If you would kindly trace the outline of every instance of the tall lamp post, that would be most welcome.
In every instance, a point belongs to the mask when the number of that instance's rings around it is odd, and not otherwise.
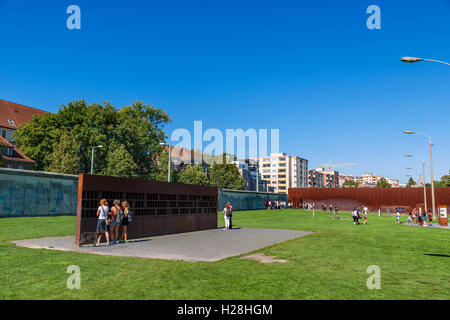
[[[431,137],[428,135],[423,133],[412,131],[405,130],[403,133],[408,134],[417,134],[422,135],[428,138],[429,140],[430,161],[431,184],[432,205],[433,220],[434,219],[436,218],[435,211],[435,202],[434,183],[433,169],[432,152],[432,146],[433,146]]]
[[[167,144],[168,148],[169,157],[167,158],[169,158],[168,163],[168,182],[171,182],[171,150],[172,148],[170,144]],[[161,142],[160,145],[164,147],[166,144],[163,142]]]
[[[431,177],[431,181],[432,201],[432,205],[433,219],[435,219],[436,218],[435,213],[435,204],[434,185],[434,181],[432,165],[432,146],[431,139],[428,135],[422,134],[423,135],[427,136],[429,138],[430,150],[430,157]],[[402,56],[401,61],[407,63],[413,63],[417,62],[424,61],[434,62],[450,66],[450,63],[438,60],[429,59],[413,57],[403,57]],[[410,134],[415,133],[420,134],[422,133],[420,133],[409,131],[403,131],[406,133]]]
[[[427,202],[426,185],[425,170],[425,162],[422,158],[422,172],[423,180],[424,198],[424,203],[425,213],[429,212],[428,211]],[[413,155],[409,154],[405,154],[405,157],[413,157]]]
[[[91,175],[95,174],[94,173],[94,150],[97,148],[101,148],[104,146],[100,145],[98,146],[96,146],[92,148],[91,159]]]

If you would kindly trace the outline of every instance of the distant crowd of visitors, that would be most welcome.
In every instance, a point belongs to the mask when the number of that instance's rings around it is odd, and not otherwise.
[[[420,213],[416,208],[412,208],[414,209],[408,214],[408,225],[411,225],[411,223],[415,223],[422,227],[426,225],[427,221],[427,213],[424,211]],[[432,222],[433,218],[432,212],[429,208],[428,213],[428,226],[432,226]],[[397,215],[397,224],[399,219]]]
[[[264,206],[266,210],[283,209],[293,208],[293,204],[292,202],[280,201],[271,201],[267,199],[265,200],[264,201]]]
[[[99,246],[103,235],[104,234],[106,238],[106,245],[112,245],[118,243],[124,243],[128,242],[128,227],[132,219],[132,213],[128,201],[113,200],[113,208],[109,207],[106,199],[101,199],[97,212],[98,219],[96,231],[97,233],[97,240],[96,245]],[[119,229],[121,229],[121,237],[119,241]]]

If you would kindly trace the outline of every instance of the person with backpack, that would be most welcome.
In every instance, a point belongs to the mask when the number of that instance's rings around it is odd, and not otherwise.
[[[230,224],[231,214],[230,203],[227,203],[224,208],[223,212],[225,223],[225,230],[230,230]]]
[[[97,225],[96,230],[98,236],[96,244],[96,246],[99,246],[102,237],[102,233],[104,233],[106,238],[107,244],[108,246],[110,243],[109,227],[106,222],[108,218],[109,209],[107,200],[105,199],[101,199],[100,202],[100,206],[99,206],[97,211],[98,221]]]
[[[121,203],[120,200],[114,200],[113,205],[114,205],[111,209],[110,230],[112,244],[116,244],[118,239],[119,229],[121,222],[122,224],[123,216],[124,216],[122,208],[120,206]]]
[[[122,207],[124,215],[121,225],[122,225],[122,232],[121,241],[120,239],[119,243],[127,243],[128,241],[128,236],[127,231],[129,223],[132,221],[132,215],[130,207],[128,202],[127,201],[123,201],[122,203]]]

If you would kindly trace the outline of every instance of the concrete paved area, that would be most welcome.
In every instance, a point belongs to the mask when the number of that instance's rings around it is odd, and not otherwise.
[[[99,247],[88,245],[81,247],[74,245],[74,236],[11,241],[17,245],[29,248],[79,252],[103,255],[148,258],[175,260],[212,262],[253,251],[278,243],[307,235],[312,232],[289,230],[265,229],[254,229],[248,228],[227,230],[217,229],[153,237],[131,241],[126,244],[118,244],[110,246],[103,245]]]
[[[428,227],[437,228],[446,229],[450,230],[450,225],[448,226],[442,226],[437,223],[433,223],[433,225],[432,226],[428,226],[427,224],[422,227],[426,228],[430,228]],[[411,223],[410,227],[411,226],[419,227],[419,225],[415,223]],[[407,225],[408,227],[408,223],[407,222],[403,222],[400,224]]]

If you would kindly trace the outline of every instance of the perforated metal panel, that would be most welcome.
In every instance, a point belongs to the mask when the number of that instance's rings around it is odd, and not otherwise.
[[[139,179],[133,179],[99,176],[80,174],[79,180],[76,241],[77,245],[82,232],[95,232],[96,224],[98,219],[96,215],[100,199],[105,198],[111,206],[115,199],[128,201],[133,213],[133,219],[128,228],[129,238],[137,238],[163,234],[176,233],[217,228],[217,211],[218,191],[217,187],[209,187],[176,183],[159,182]]]

